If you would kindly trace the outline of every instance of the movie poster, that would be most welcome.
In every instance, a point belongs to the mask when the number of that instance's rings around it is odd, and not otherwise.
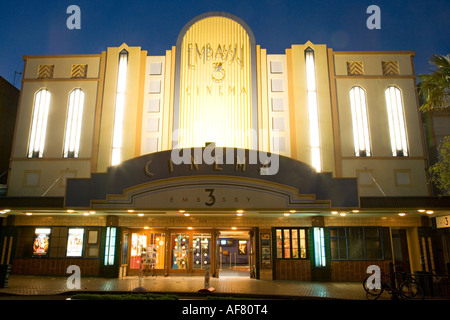
[[[49,242],[51,230],[50,228],[37,228],[35,231],[35,236],[33,244],[33,256],[45,256],[48,254]]]
[[[84,233],[84,229],[69,229],[67,248],[67,257],[80,257],[82,256],[83,244]]]

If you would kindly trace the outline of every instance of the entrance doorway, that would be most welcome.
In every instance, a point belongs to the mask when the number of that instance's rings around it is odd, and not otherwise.
[[[133,276],[139,275],[141,269],[144,276],[164,274],[165,244],[166,239],[164,230],[139,228],[130,228],[123,231],[121,269],[126,269],[127,271],[126,275]],[[125,276],[124,272],[122,272],[121,276]]]
[[[401,271],[409,273],[410,271],[410,263],[408,246],[407,239],[406,229],[392,229],[392,242],[394,257],[394,264],[400,267]]]
[[[218,261],[219,277],[251,277],[252,255],[253,251],[249,231],[227,230],[223,230],[219,232],[218,247]]]
[[[170,237],[168,247],[169,256],[168,263],[169,269],[171,273],[193,273],[204,274],[207,268],[211,268],[212,256],[211,230],[169,230]]]

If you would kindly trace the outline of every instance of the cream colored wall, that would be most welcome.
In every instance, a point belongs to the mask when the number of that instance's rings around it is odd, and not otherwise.
[[[412,73],[411,53],[407,52],[388,55],[383,53],[351,54],[345,54],[335,53],[334,58],[336,74],[336,88],[340,141],[341,139],[342,172],[344,177],[357,177],[357,171],[369,170],[379,186],[374,183],[370,185],[359,185],[360,196],[382,196],[380,189],[388,196],[428,196],[427,178],[425,170],[426,162],[426,156],[422,138],[421,125],[416,96],[415,78]],[[385,98],[385,90],[392,85],[398,87],[401,91],[404,107],[408,144],[409,156],[402,158],[392,157],[389,129]],[[359,86],[365,90],[368,111],[369,131],[372,156],[368,157],[354,157],[353,127],[350,106],[349,90],[355,86]],[[396,76],[382,76],[382,61],[398,61],[400,74]],[[362,61],[364,65],[364,75],[358,76],[347,76],[347,61]],[[395,183],[394,170],[410,171],[411,185],[401,186]]]
[[[424,160],[396,159],[369,159],[371,158],[360,159],[356,159],[342,160],[342,169],[344,177],[358,177],[358,171],[370,171],[372,176],[376,181],[369,185],[363,185],[360,180],[358,186],[359,196],[383,196],[383,191],[386,196],[428,196],[428,187],[426,177],[424,170]],[[395,174],[395,170],[407,170],[410,174],[411,184],[403,186],[396,184]]]
[[[398,61],[400,75],[413,75],[413,68],[411,64],[411,58],[412,52],[366,52],[335,52],[334,58],[335,66],[335,72],[336,76],[347,76],[347,61],[359,61],[363,62],[364,68],[364,75],[381,76],[383,75],[383,73],[381,61]]]
[[[142,125],[141,154],[153,153],[162,150],[162,130],[165,99],[165,56],[151,56],[147,58],[144,95],[144,100],[142,118]],[[156,68],[157,71],[151,70]]]
[[[388,118],[385,99],[385,91],[388,87],[393,85],[397,87],[401,90],[403,100],[410,157],[424,157],[421,130],[421,125],[418,113],[418,108],[416,100],[414,83],[412,79],[399,79],[393,78],[371,79],[355,76],[355,77],[343,79],[337,79],[337,94],[339,115],[342,155],[344,157],[353,157],[354,153],[352,120],[349,93],[350,89],[354,86],[359,86],[365,90],[367,103],[372,153],[373,157],[392,157],[390,141]]]
[[[334,157],[334,150],[330,96],[330,91],[327,50],[326,45],[315,45],[308,41],[305,45],[293,45],[289,53],[292,58],[292,62],[287,64],[288,79],[292,81],[289,88],[289,98],[290,110],[294,110],[293,115],[296,119],[292,123],[295,127],[291,131],[291,140],[294,133],[296,144],[296,155],[293,151],[290,156],[295,159],[306,163],[311,164],[310,140],[310,129],[308,117],[308,105],[307,100],[305,51],[309,46],[314,50],[318,106],[319,128],[322,169],[323,172],[335,172]]]
[[[269,123],[268,122],[269,135],[270,152],[276,152],[286,157],[291,157],[290,138],[289,104],[287,67],[286,55],[282,54],[274,55],[267,55],[267,104]],[[283,109],[275,109],[273,103],[273,99],[282,99],[283,103]],[[272,85],[272,81],[281,81],[282,87],[282,91],[274,91]],[[274,71],[272,68],[274,63],[277,64],[281,64],[281,72]],[[274,139],[278,138],[280,139],[279,146],[279,150],[274,150]],[[275,121],[282,121],[282,128],[280,129],[275,128]]]
[[[36,79],[38,75],[39,65],[54,65],[54,71],[53,78],[56,79],[64,79],[62,78],[70,79],[71,75],[72,65],[79,64],[83,65],[87,63],[87,78],[98,78],[100,70],[100,55],[68,55],[66,56],[57,55],[53,56],[25,56],[23,60],[26,60],[26,66],[23,79]]]
[[[41,196],[47,191],[46,196],[64,196],[65,189],[63,172],[67,172],[78,177],[89,177],[90,173],[96,104],[97,102],[99,57],[83,58],[74,55],[72,59],[68,56],[48,58],[35,58],[28,55],[25,59],[25,76],[23,80],[20,100],[16,122],[15,134],[10,167],[11,169],[8,179],[8,196]],[[80,151],[78,159],[63,159],[63,151],[69,93],[76,88],[81,88],[85,94],[85,102],[83,110],[82,129],[80,141]],[[27,158],[28,147],[35,94],[38,90],[46,88],[51,95],[43,159],[31,159]],[[70,79],[72,64],[88,64],[88,79]],[[55,64],[54,76],[52,79],[36,79],[39,64]],[[27,186],[24,180],[28,172],[34,172],[39,174],[39,184],[32,186]],[[61,176],[60,180],[56,181]]]
[[[43,196],[65,196],[66,177],[82,178],[86,178],[90,177],[91,170],[91,164],[90,160],[82,159],[54,159],[48,160],[44,159],[37,159],[17,160],[11,162],[10,181],[8,188],[8,196],[34,196],[38,197]],[[37,184],[27,184],[27,177],[30,172],[34,174],[36,178]]]
[[[137,136],[138,129],[142,128],[142,120],[137,118],[143,107],[140,89],[140,85],[143,83],[145,74],[141,71],[145,69],[145,57],[148,54],[139,47],[129,47],[125,44],[119,47],[110,47],[107,51],[107,58],[101,116],[100,125],[100,135],[99,139],[97,172],[104,172],[111,164],[112,141],[114,126],[115,107],[119,54],[125,48],[128,52],[127,82],[126,86],[125,107],[123,123],[123,132],[121,156],[121,161],[123,162],[136,156],[136,145]]]
[[[16,125],[15,140],[12,156],[13,158],[27,158],[28,143],[32,117],[35,93],[39,90],[45,88],[50,92],[51,96],[48,119],[48,125],[46,133],[46,139],[44,151],[44,158],[62,158],[68,102],[70,92],[76,88],[81,88],[85,94],[85,103],[83,111],[82,130],[80,144],[80,151],[79,158],[90,158],[92,150],[93,132],[98,85],[97,81],[40,81],[24,82],[22,88],[21,97]]]

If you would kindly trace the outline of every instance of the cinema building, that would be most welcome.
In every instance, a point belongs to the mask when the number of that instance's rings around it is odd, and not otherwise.
[[[79,265],[83,276],[120,277],[138,275],[141,266],[147,276],[203,275],[207,267],[215,277],[238,274],[259,279],[358,281],[365,277],[367,266],[377,264],[386,272],[391,261],[410,272],[435,270],[449,262],[448,232],[444,232],[439,243],[433,236],[438,224],[449,213],[447,199],[432,197],[427,174],[427,156],[419,111],[412,51],[390,52],[337,52],[323,44],[306,43],[292,46],[282,54],[271,54],[257,44],[250,28],[240,19],[227,13],[216,12],[202,15],[190,20],[181,31],[175,45],[162,56],[152,55],[152,48],[131,47],[124,43],[97,54],[77,55],[26,56],[6,193],[0,200],[2,223],[1,264],[12,264],[12,274],[66,275],[68,265]]]

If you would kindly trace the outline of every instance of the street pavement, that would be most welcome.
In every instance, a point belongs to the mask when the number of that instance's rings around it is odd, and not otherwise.
[[[7,288],[0,288],[0,297],[4,299],[10,296],[26,296],[30,297],[60,295],[69,295],[73,293],[90,292],[119,293],[138,291],[143,288],[148,292],[177,294],[188,297],[197,297],[200,289],[205,289],[204,282],[204,277],[196,276],[181,276],[157,277],[147,276],[140,279],[136,276],[120,278],[81,277],[80,288],[73,288],[74,282],[68,281],[69,277],[10,275]],[[205,294],[226,296],[259,297],[271,299],[330,299],[353,300],[366,300],[366,295],[361,283],[357,282],[316,282],[269,280],[261,280],[239,277],[210,278],[210,291]]]

